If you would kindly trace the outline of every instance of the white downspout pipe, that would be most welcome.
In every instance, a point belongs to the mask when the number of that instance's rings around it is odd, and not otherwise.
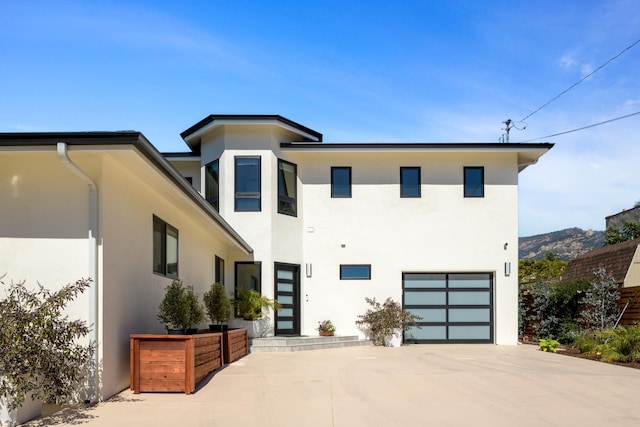
[[[80,169],[72,162],[68,155],[67,148],[67,144],[63,142],[57,142],[57,153],[60,161],[80,178],[89,188],[89,228],[88,232],[89,256],[89,277],[93,282],[90,288],[89,300],[89,318],[93,321],[92,336],[95,346],[94,360],[95,365],[92,374],[95,382],[93,385],[89,399],[91,401],[96,401],[100,399],[99,393],[100,387],[100,369],[99,332],[99,316],[98,271],[98,189],[94,182]]]

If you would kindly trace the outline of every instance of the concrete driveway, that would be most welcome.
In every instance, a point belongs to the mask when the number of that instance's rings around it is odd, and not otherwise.
[[[147,393],[136,395],[127,390],[108,401],[92,407],[77,410],[67,409],[47,418],[30,422],[30,426],[53,425],[123,426],[426,426],[640,426],[640,370],[541,352],[531,345],[507,346],[483,345],[409,345],[400,348],[360,347],[289,353],[259,353],[251,354],[215,373],[192,395],[172,393]]]

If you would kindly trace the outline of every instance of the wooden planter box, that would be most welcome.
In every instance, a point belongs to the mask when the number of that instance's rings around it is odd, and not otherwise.
[[[242,328],[240,329],[232,329],[223,332],[224,347],[224,363],[228,364],[248,354],[248,336],[247,329]]]
[[[194,392],[197,385],[212,371],[222,366],[223,340],[221,332],[191,335],[130,334],[130,387],[136,394],[142,392],[183,392],[187,394]]]

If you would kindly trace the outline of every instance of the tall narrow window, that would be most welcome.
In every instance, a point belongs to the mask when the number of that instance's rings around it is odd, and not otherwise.
[[[235,157],[235,211],[261,211],[261,161],[260,157]]]
[[[208,202],[213,206],[216,211],[219,211],[219,160],[215,160],[205,165],[205,197]]]
[[[417,198],[421,197],[421,172],[420,167],[400,167],[400,196],[403,198]]]
[[[178,278],[178,230],[155,216],[153,218],[153,272],[175,278]]]
[[[464,167],[464,197],[470,197],[468,198],[477,197],[481,198],[484,197],[484,167]]]
[[[225,282],[225,264],[224,259],[221,258],[217,256],[215,256],[215,283],[219,283],[224,284]]]
[[[278,160],[278,213],[294,216],[297,216],[297,186],[296,182],[297,178],[297,167],[295,164],[282,160]]]
[[[238,290],[253,290],[261,293],[261,262],[235,262],[235,296],[238,297]],[[236,307],[235,314],[236,317],[241,317],[241,314]]]
[[[350,198],[352,193],[351,192],[351,167],[331,167],[331,198]]]

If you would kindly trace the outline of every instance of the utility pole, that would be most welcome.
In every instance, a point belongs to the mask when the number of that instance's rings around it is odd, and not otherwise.
[[[511,119],[507,119],[507,120],[503,122],[506,126],[506,127],[502,129],[506,131],[506,143],[509,143],[509,134],[512,127],[513,127]]]

